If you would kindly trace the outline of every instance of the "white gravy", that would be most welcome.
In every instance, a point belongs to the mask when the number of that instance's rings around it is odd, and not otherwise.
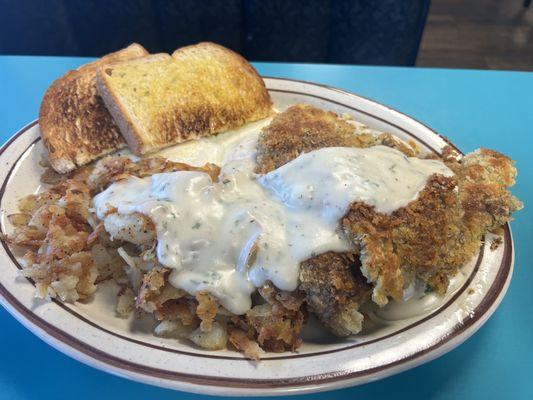
[[[395,150],[381,145],[366,149],[350,148],[325,148],[302,155],[276,170],[261,176],[254,173],[258,132],[265,121],[233,134],[196,142],[197,146],[190,143],[165,151],[168,158],[200,165],[208,161],[218,163],[222,168],[219,180],[214,183],[206,173],[185,171],[158,174],[145,178],[132,177],[113,184],[93,199],[98,218],[103,219],[110,207],[116,207],[121,214],[142,213],[154,221],[157,233],[157,257],[161,264],[174,270],[170,276],[171,284],[192,294],[205,289],[218,298],[222,305],[235,314],[245,313],[251,306],[251,293],[269,279],[281,290],[294,290],[297,286],[299,263],[315,255],[328,251],[345,251],[351,248],[338,229],[339,220],[353,201],[361,201],[374,206],[378,212],[390,213],[414,200],[432,174],[453,175],[442,162],[407,157]]]

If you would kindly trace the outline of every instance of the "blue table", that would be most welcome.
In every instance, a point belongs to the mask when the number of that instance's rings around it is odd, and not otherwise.
[[[409,114],[447,136],[464,151],[471,151],[480,146],[497,149],[515,159],[520,172],[514,192],[526,205],[512,225],[516,249],[515,274],[508,293],[500,307],[486,325],[463,345],[433,362],[384,380],[354,388],[299,397],[313,399],[344,398],[404,398],[411,399],[533,399],[533,309],[531,296],[533,283],[533,224],[531,206],[533,202],[533,73],[315,65],[255,63],[261,75],[300,79],[331,85],[366,96]],[[191,399],[204,397],[156,388],[118,378],[83,365],[61,354],[39,340],[1,308],[0,313],[0,399],[78,399]],[[81,58],[37,57],[0,57],[0,143],[4,142],[23,125],[37,117],[40,100],[48,85],[64,72],[88,61]]]

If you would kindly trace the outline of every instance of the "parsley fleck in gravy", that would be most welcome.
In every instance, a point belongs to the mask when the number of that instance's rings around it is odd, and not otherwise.
[[[270,279],[279,289],[296,290],[300,262],[327,251],[346,251],[351,248],[339,230],[339,221],[351,203],[358,201],[373,205],[378,212],[390,213],[416,199],[431,174],[451,176],[452,172],[440,161],[407,157],[397,150],[382,146],[367,148],[325,148],[304,154],[266,175],[254,174],[257,140],[261,125],[253,124],[251,128],[225,134],[176,147],[163,153],[169,158],[199,166],[207,161],[218,163],[222,168],[218,181],[213,182],[207,173],[192,171],[163,173],[144,178],[131,177],[113,184],[93,199],[98,218],[104,219],[109,209],[114,206],[120,214],[142,213],[152,219],[156,227],[158,261],[172,270],[169,283],[192,294],[205,289],[217,297],[223,306],[235,314],[245,313],[251,306],[251,293]]]

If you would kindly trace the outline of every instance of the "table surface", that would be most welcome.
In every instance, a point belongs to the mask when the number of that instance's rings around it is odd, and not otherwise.
[[[518,213],[512,225],[516,251],[514,278],[500,307],[486,324],[463,345],[438,359],[414,369],[380,381],[353,388],[303,396],[299,398],[320,399],[351,397],[370,398],[449,399],[466,398],[470,399],[533,398],[533,312],[530,301],[533,272],[529,260],[533,259],[533,222],[530,208],[533,198],[533,148],[531,141],[533,122],[533,73],[486,71],[322,65],[312,64],[253,63],[261,75],[300,79],[329,85],[351,91],[395,108],[419,120],[448,137],[466,153],[480,146],[496,149],[516,160],[519,176],[514,192],[527,206]],[[170,391],[122,379],[88,367],[54,350],[29,332],[5,311],[0,309],[0,349],[2,356],[0,367],[0,398],[13,399],[90,399],[125,398],[130,399],[188,399],[209,397]],[[21,127],[37,117],[39,104],[44,92],[51,82],[63,73],[88,61],[84,58],[0,56],[0,144],[4,142]]]

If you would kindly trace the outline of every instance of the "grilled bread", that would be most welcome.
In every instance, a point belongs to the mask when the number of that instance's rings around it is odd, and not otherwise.
[[[97,89],[118,125],[131,150],[136,154],[141,155],[170,145],[213,134],[240,126],[246,123],[267,117],[272,111],[272,102],[261,78],[247,61],[233,51],[212,43],[202,43],[182,48],[174,52],[172,56],[165,54],[157,54],[134,60],[117,63],[100,68],[97,75]]]
[[[116,124],[101,99],[97,94],[96,85],[96,72],[98,68],[114,62],[142,57],[148,54],[144,48],[137,44],[132,44],[126,48],[105,56],[100,59],[68,72],[53,83],[46,92],[41,104],[39,116],[40,129],[44,144],[48,152],[49,162],[55,170],[61,173],[66,173],[95,159],[124,147],[126,144]]]

